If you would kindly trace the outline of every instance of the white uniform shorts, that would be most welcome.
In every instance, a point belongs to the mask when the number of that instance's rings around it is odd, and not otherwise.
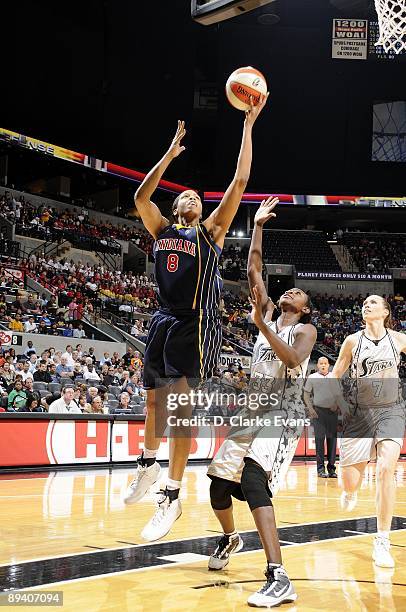
[[[376,445],[383,440],[392,440],[402,447],[403,443],[405,427],[405,408],[404,404],[397,404],[386,407],[368,408],[358,408],[348,423],[343,431],[340,447],[340,466],[345,466],[354,465],[359,463],[373,461],[376,457]]]
[[[271,424],[258,429],[231,432],[229,436],[225,439],[212,461],[208,469],[208,475],[239,483],[244,465],[244,458],[248,457],[259,464],[269,476],[269,487],[273,496],[277,493],[296,451],[297,445],[303,431],[305,414],[304,405],[295,405],[295,409],[281,409],[268,412],[265,418],[271,419]]]

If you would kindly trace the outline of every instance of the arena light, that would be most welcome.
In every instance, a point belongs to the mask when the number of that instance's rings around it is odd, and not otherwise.
[[[276,0],[191,0],[191,15],[194,20],[204,25],[211,25],[243,14],[275,1]]]

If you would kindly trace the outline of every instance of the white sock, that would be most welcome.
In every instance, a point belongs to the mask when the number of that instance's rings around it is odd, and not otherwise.
[[[174,480],[170,479],[168,479],[166,487],[169,490],[173,490],[180,489],[181,485],[181,481]]]
[[[159,449],[154,450],[146,449],[148,448],[144,447],[143,454],[143,458],[146,459],[156,458],[158,450]]]
[[[237,535],[237,531],[235,530],[231,532],[224,532],[224,534],[230,537],[230,536]]]
[[[389,531],[384,531],[378,530],[377,532],[377,536],[382,538],[389,539]]]

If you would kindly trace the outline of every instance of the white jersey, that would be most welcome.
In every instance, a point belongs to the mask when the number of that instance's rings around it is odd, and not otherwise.
[[[290,369],[279,359],[263,334],[260,332],[254,347],[253,352],[251,371],[250,391],[273,393],[280,393],[283,397],[288,388],[296,387],[296,390],[301,389],[307,371],[310,355],[300,364],[296,368]],[[287,326],[279,331],[277,326],[277,322],[268,322],[267,325],[273,332],[277,333],[278,337],[290,346],[294,343],[297,331],[301,329],[304,324],[299,323]]]
[[[355,396],[356,405],[367,408],[393,405],[401,401],[398,366],[400,362],[400,354],[389,329],[383,338],[378,341],[370,340],[363,329],[355,334],[357,341],[352,351],[352,357],[350,373],[354,383],[353,389]]]
[[[294,454],[303,429],[299,421],[304,420],[305,408],[302,399],[302,387],[306,373],[310,356],[294,369],[289,369],[276,355],[263,334],[260,333],[254,346],[249,389],[250,398],[254,393],[279,394],[278,404],[271,403],[260,416],[270,417],[270,425],[240,425],[236,423],[235,427],[221,445],[208,469],[208,475],[239,483],[244,463],[244,458],[248,457],[254,460],[267,472],[271,473],[270,490],[275,494],[288,469]],[[279,331],[276,322],[268,322],[267,326],[289,345],[293,345],[297,331],[304,326],[300,323],[288,326]],[[242,415],[250,417],[256,414],[247,410]],[[286,423],[277,419],[286,419]]]

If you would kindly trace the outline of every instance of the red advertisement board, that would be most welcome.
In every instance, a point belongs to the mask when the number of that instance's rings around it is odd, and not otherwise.
[[[67,464],[100,463],[134,461],[140,455],[144,445],[144,421],[83,420],[28,420],[0,418],[0,467],[63,465]],[[227,428],[210,426],[198,427],[192,429],[191,459],[210,459],[215,455],[227,432]],[[299,457],[315,457],[315,447],[312,428],[307,428],[299,442],[295,455]],[[157,459],[165,460],[169,458],[169,441],[164,437]],[[401,452],[406,454],[406,439]]]

